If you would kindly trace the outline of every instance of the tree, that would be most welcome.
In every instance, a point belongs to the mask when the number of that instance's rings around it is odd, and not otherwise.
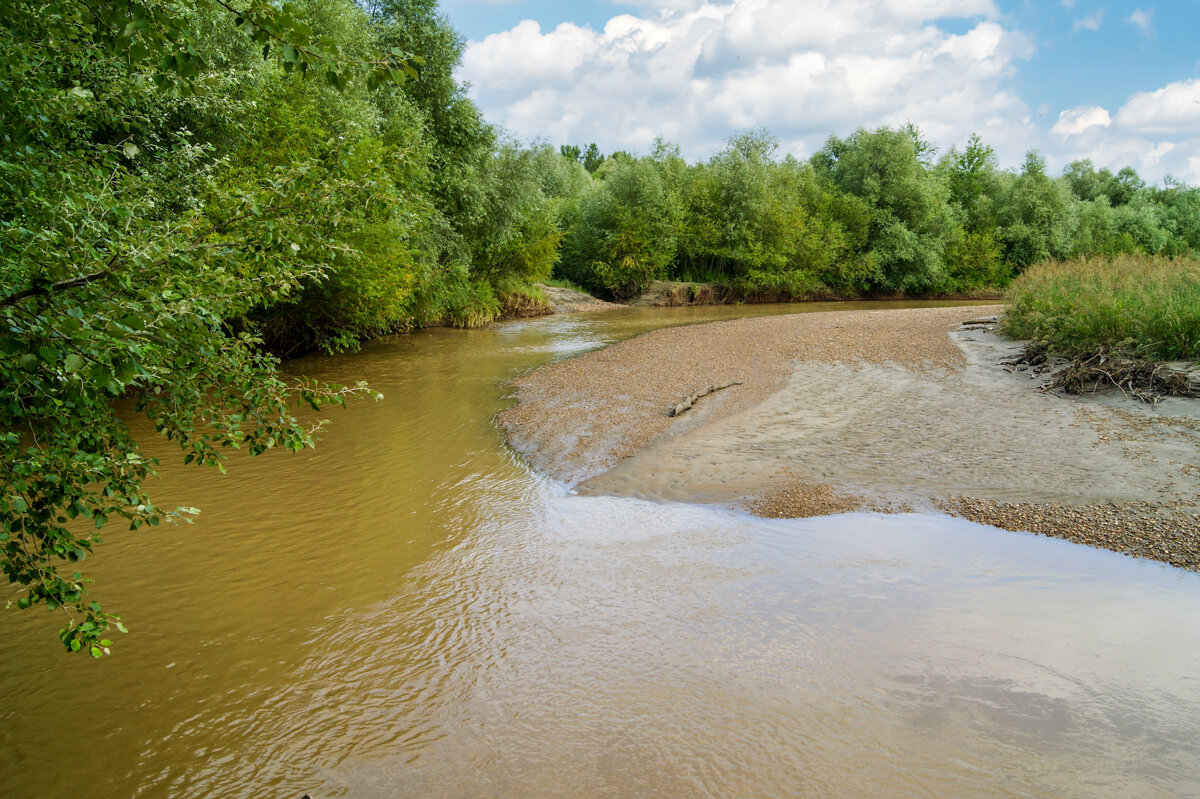
[[[1071,256],[1079,223],[1078,202],[1065,181],[1052,179],[1046,174],[1044,158],[1036,151],[1032,150],[1027,153],[1020,175],[1010,181],[1001,198],[997,214],[1001,228],[1000,237],[1004,245],[1007,260],[1019,269],[1049,258],[1065,258]]]
[[[596,143],[592,142],[587,147],[584,153],[582,164],[589,173],[595,173],[596,171],[605,160]]]
[[[654,163],[647,159],[621,159],[607,161],[597,174],[603,179],[591,185],[580,201],[578,219],[564,242],[563,272],[571,279],[618,297],[633,296],[652,280],[664,278],[675,253],[676,208]]]
[[[1062,176],[1076,197],[1084,201],[1093,201],[1101,197],[1106,198],[1110,206],[1115,208],[1131,202],[1145,188],[1145,184],[1132,167],[1125,166],[1114,175],[1109,169],[1096,170],[1091,159],[1083,159],[1072,162],[1064,169]]]
[[[818,174],[838,189],[861,199],[872,209],[868,245],[878,270],[878,287],[889,290],[926,291],[941,288],[946,278],[944,253],[947,242],[954,231],[954,219],[947,202],[947,189],[936,174],[927,169],[926,160],[932,156],[932,149],[911,125],[898,130],[883,128],[872,131],[860,129],[845,140],[832,135],[824,147],[810,160]]]
[[[995,229],[994,204],[999,191],[998,164],[994,151],[990,146],[984,144],[978,134],[972,134],[964,150],[951,149],[939,166],[946,176],[950,202],[958,205],[963,211],[965,229],[973,234]]]
[[[86,577],[74,568],[118,521],[132,530],[195,513],[156,508],[144,487],[156,464],[141,453],[113,402],[125,397],[183,452],[184,461],[221,467],[222,447],[246,448],[252,454],[311,446],[321,422],[302,421],[293,407],[318,408],[364,390],[284,381],[252,332],[236,323],[253,309],[292,296],[303,284],[328,276],[347,245],[327,233],[331,222],[370,199],[377,184],[354,168],[353,155],[334,147],[286,162],[246,183],[228,182],[214,144],[194,143],[177,127],[180,119],[220,118],[231,133],[251,109],[240,87],[209,103],[210,82],[197,80],[208,58],[200,23],[273,56],[272,69],[305,73],[315,64],[326,65],[328,82],[340,90],[355,82],[377,86],[382,59],[330,55],[338,44],[314,35],[298,6],[144,3],[133,0],[95,4],[14,0],[0,10],[4,69],[0,79],[0,323],[0,568],[19,589],[18,608],[44,605],[67,614],[60,637],[66,649],[103,656],[120,619],[86,598]],[[256,71],[248,67],[231,78],[254,83]],[[245,51],[235,44],[224,55]]]

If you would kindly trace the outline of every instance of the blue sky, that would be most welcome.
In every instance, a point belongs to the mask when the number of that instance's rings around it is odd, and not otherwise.
[[[1195,184],[1200,178],[1200,1],[1123,3],[1100,0],[1072,0],[1037,3],[988,0],[647,0],[564,2],[550,0],[442,0],[442,10],[471,43],[460,72],[486,115],[522,139],[545,138],[556,144],[598,142],[603,149],[646,150],[656,134],[678,143],[689,158],[707,158],[730,133],[762,126],[778,136],[782,151],[806,157],[832,132],[843,136],[857,127],[914,121],[943,149],[978,131],[1008,166],[1018,164],[1026,148],[1040,148],[1055,169],[1080,156],[1114,168],[1130,163],[1151,181],[1170,174]]]

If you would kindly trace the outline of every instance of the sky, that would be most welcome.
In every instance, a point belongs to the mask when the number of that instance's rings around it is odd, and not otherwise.
[[[707,159],[733,134],[763,128],[778,138],[781,152],[807,159],[832,135],[846,136],[856,129],[915,123],[941,152],[977,133],[995,150],[1003,167],[1018,167],[1028,149],[1039,149],[1054,173],[1075,159],[1089,158],[1099,167],[1133,166],[1150,183],[1170,176],[1197,186],[1200,177],[1200,0],[1137,3],[1091,0],[707,0],[442,0],[441,9],[469,42],[458,74],[487,118],[521,140],[544,139],[555,145],[597,143],[602,151],[647,152],[658,135],[679,146],[689,160]]]

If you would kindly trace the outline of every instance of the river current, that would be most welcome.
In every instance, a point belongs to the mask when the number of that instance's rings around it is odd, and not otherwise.
[[[178,453],[139,427],[164,464],[153,493],[160,504],[200,506],[198,524],[137,533],[111,532],[87,563],[95,594],[132,629],[102,661],[64,654],[54,633],[61,622],[43,610],[0,613],[0,797],[584,797],[975,796],[1136,797],[1200,796],[1200,575],[1103,551],[930,514],[856,514],[804,520],[761,520],[727,508],[578,495],[532,470],[506,447],[492,417],[509,402],[505,382],[522,371],[656,327],[742,315],[854,307],[829,305],[612,311],[514,322],[478,331],[435,330],[373,342],[353,356],[303,358],[287,368],[336,383],[367,379],[386,399],[336,411],[317,451],[230,458],[228,475],[177,465]]]

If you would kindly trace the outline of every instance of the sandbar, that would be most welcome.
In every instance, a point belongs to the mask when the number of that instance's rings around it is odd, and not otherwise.
[[[537,468],[585,493],[731,505],[765,517],[811,516],[856,511],[938,511],[1009,529],[1050,535],[1193,569],[1200,568],[1200,399],[1174,399],[1157,407],[1117,397],[1068,398],[1041,391],[1035,378],[999,364],[1020,346],[985,326],[962,327],[964,322],[1003,312],[1001,306],[824,312],[742,319],[654,331],[588,354],[542,367],[514,381],[517,402],[497,418],[511,442]],[[669,409],[707,387],[731,384],[676,418]]]

